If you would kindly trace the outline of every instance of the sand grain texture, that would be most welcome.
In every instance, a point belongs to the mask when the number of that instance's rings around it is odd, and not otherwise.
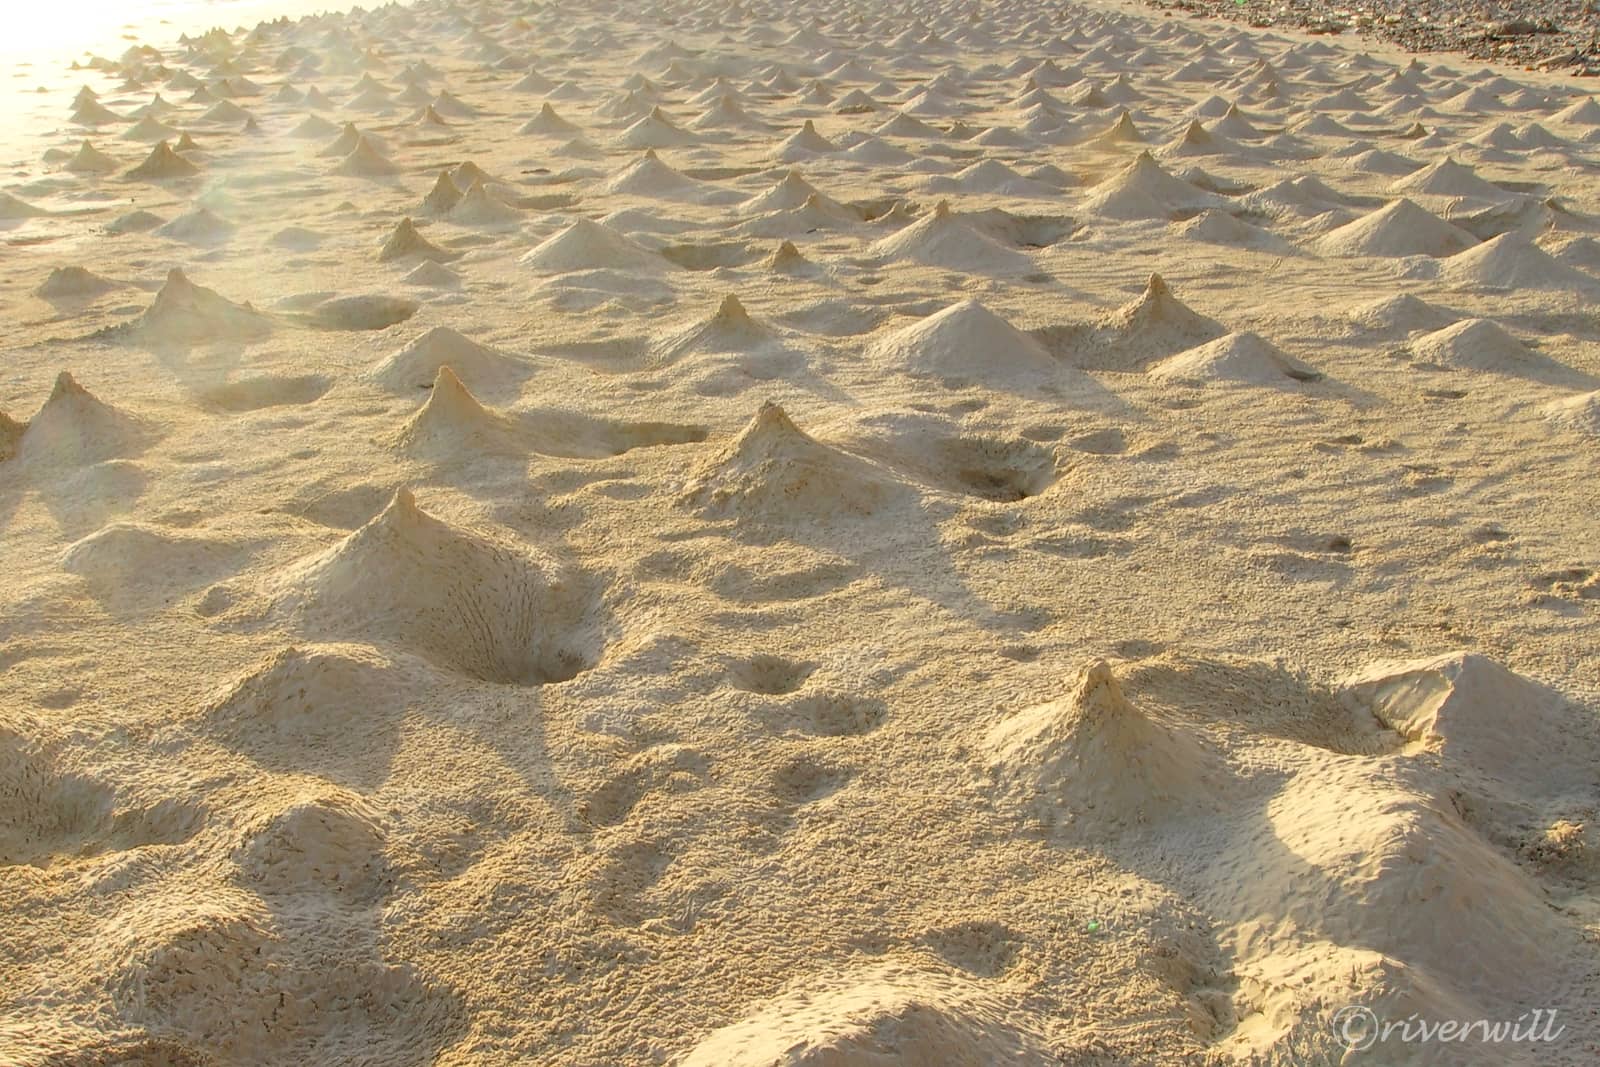
[[[1599,1059],[1600,569],[1593,483],[1600,440],[1600,192],[1593,87],[1555,77],[1091,4],[630,4],[419,1],[131,45],[73,69],[71,87],[16,97],[44,113],[0,188],[0,346],[0,1063],[623,1067],[1463,1064],[1586,1067]],[[1349,1053],[1330,1018],[1353,1003],[1384,1019],[1501,1020],[1552,1010],[1566,1030],[1554,1043],[1390,1045]]]

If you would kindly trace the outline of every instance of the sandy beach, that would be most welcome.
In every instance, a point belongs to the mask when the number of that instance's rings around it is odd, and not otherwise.
[[[419,2],[127,44],[127,51],[27,75],[0,196],[0,1064],[951,1067],[1152,1064],[1590,1065],[1600,1059],[1600,520],[1600,107],[1590,82],[1102,4],[577,4]]]

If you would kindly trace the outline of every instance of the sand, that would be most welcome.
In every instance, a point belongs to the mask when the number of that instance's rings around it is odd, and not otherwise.
[[[5,364],[0,391],[0,1064],[504,1065],[1589,1064],[1600,1056],[1599,575],[1593,483],[1600,438],[1600,196],[1592,179],[1600,114],[1586,84],[1105,6],[569,5],[422,2],[140,45],[84,64],[72,89],[27,98],[55,122],[0,187]],[[1343,1048],[1330,1020],[1346,1004],[1387,1019],[1500,1020],[1557,1011],[1559,1041]]]

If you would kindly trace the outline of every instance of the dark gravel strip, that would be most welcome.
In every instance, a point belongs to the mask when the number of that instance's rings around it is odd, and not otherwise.
[[[1239,21],[1258,27],[1294,28],[1317,34],[1355,35],[1380,39],[1415,53],[1452,52],[1487,61],[1579,76],[1600,76],[1600,0],[1533,0],[1510,7],[1450,0],[1368,0],[1345,8],[1314,0],[1146,0],[1151,6],[1168,12]]]

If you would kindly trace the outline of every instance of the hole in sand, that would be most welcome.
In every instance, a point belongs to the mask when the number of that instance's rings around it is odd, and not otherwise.
[[[749,692],[768,695],[778,695],[790,693],[798,689],[815,668],[813,663],[791,661],[775,655],[759,654],[730,666],[730,679],[735,686]]]

